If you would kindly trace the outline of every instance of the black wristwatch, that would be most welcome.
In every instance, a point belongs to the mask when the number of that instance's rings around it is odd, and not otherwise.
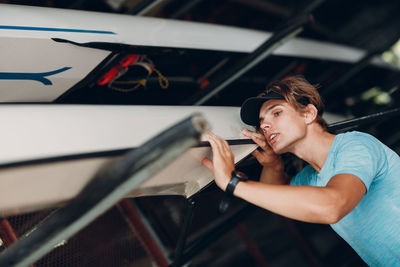
[[[244,173],[235,171],[232,171],[232,175],[230,180],[225,190],[225,191],[229,196],[233,196],[233,193],[237,185],[240,181],[244,181],[248,180],[248,178]]]

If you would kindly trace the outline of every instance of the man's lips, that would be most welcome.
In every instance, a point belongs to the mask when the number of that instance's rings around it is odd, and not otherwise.
[[[270,145],[274,144],[277,140],[277,138],[279,134],[277,133],[273,133],[269,135],[268,134],[267,140]]]

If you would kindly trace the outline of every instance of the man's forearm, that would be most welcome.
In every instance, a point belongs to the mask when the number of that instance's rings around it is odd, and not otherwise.
[[[283,216],[302,221],[318,223],[334,223],[338,220],[337,209],[337,197],[332,191],[324,187],[296,186],[269,184],[250,181],[246,182],[240,182],[237,186],[234,192],[235,196],[239,197],[253,204]]]

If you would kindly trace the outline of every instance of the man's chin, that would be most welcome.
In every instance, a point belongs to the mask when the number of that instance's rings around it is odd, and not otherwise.
[[[287,152],[284,148],[285,147],[274,146],[272,147],[271,147],[274,153],[277,154],[283,154]]]

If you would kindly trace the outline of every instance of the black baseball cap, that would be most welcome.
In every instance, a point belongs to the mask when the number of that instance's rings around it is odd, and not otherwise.
[[[274,99],[281,100],[285,100],[285,98],[280,94],[274,91],[271,91],[259,97],[254,97],[246,99],[242,105],[240,112],[240,115],[243,122],[249,125],[255,126],[259,126],[259,113],[262,106],[266,101]]]

